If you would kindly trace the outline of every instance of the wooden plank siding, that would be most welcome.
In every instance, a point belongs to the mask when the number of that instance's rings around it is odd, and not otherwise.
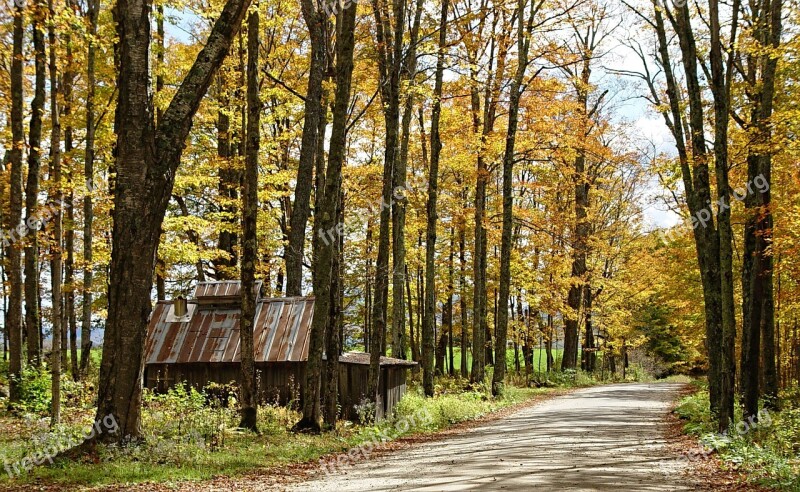
[[[145,369],[145,386],[158,393],[162,393],[179,384],[185,384],[201,391],[210,383],[227,384],[238,384],[240,372],[238,363],[175,363],[171,364],[148,364]],[[305,381],[306,362],[280,362],[266,363],[256,363],[257,392],[261,404],[286,406],[290,405],[294,408],[300,408]],[[366,399],[369,366],[355,363],[339,363],[339,401],[342,417],[351,420],[358,420],[357,406],[362,404]],[[376,418],[380,420],[391,414],[406,390],[406,368],[402,366],[397,367],[385,366],[381,368],[381,383],[379,389],[382,401],[382,408],[378,410]]]

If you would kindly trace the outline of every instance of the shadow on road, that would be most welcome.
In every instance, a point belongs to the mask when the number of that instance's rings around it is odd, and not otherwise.
[[[696,490],[682,478],[680,462],[666,451],[663,418],[682,385],[668,384],[629,384],[589,388],[527,408],[508,417],[470,430],[460,435],[387,455],[377,460],[363,462],[330,475],[319,474],[314,481],[298,484],[296,490],[355,490],[552,490],[647,491]]]

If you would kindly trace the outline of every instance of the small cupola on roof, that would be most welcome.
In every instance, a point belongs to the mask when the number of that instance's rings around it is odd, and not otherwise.
[[[241,282],[237,280],[221,281],[199,282],[195,289],[194,296],[199,308],[205,308],[225,306],[236,307],[241,306]],[[259,300],[262,283],[261,281],[256,281],[256,300]]]

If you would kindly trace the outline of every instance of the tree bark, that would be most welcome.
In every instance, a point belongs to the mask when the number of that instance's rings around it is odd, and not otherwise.
[[[588,244],[590,225],[587,218],[589,205],[589,184],[586,174],[586,151],[582,140],[576,150],[577,154],[574,163],[575,213],[574,236],[572,247],[572,277],[567,302],[570,312],[565,318],[565,333],[562,363],[562,370],[577,368],[579,337],[579,326],[580,312],[585,302],[583,298],[585,291],[587,267]],[[588,56],[583,59],[580,81],[576,83],[576,87],[578,95],[578,111],[580,112],[582,137],[586,138],[589,117],[588,100],[589,83],[591,76],[591,60]]]
[[[753,105],[750,117],[750,127],[755,130],[756,139],[748,148],[748,183],[763,182],[765,186],[746,195],[745,204],[748,214],[745,225],[742,277],[743,322],[741,376],[741,388],[745,418],[758,418],[759,400],[763,393],[768,397],[766,403],[770,404],[777,395],[778,385],[775,352],[775,330],[773,290],[772,256],[768,251],[772,230],[771,195],[771,167],[772,159],[771,124],[775,87],[775,81],[778,59],[768,54],[748,56],[746,81],[749,85],[748,94]],[[754,28],[754,36],[761,47],[775,49],[779,47],[782,28],[781,20],[782,0],[767,0],[759,2],[757,11],[759,15]],[[763,364],[764,388],[760,388],[760,377]]]
[[[675,138],[688,210],[692,216],[694,236],[703,289],[706,324],[706,344],[709,361],[709,390],[711,411],[720,418],[720,430],[726,428],[730,408],[723,410],[723,390],[730,391],[723,383],[723,312],[720,248],[720,237],[708,206],[711,202],[710,180],[704,127],[705,119],[697,66],[697,50],[691,26],[688,5],[684,4],[673,13],[670,9],[654,8],[655,30],[657,35],[659,57],[667,85],[667,95],[669,110],[664,109],[662,113],[666,124]],[[664,18],[666,14],[678,37],[688,97],[689,118],[688,135],[684,134],[683,112],[682,107],[686,104],[679,90],[678,81],[673,72]],[[732,399],[726,398],[725,404],[729,404]],[[691,155],[687,147],[687,141],[691,149]]]
[[[65,160],[68,166],[69,193],[65,202],[67,228],[66,226],[64,245],[66,252],[64,290],[63,322],[68,331],[70,352],[70,370],[73,380],[78,381],[80,378],[77,345],[77,323],[75,307],[75,257],[74,253],[75,245],[74,184],[73,180],[74,170],[72,163],[73,151],[74,152],[72,118],[73,90],[74,80],[76,76],[71,34],[68,30],[64,37],[67,65],[63,74],[63,81],[61,85],[64,103],[63,113],[66,124],[64,131],[64,150]],[[55,55],[51,53],[51,66],[55,67]],[[69,1],[69,7],[76,10],[77,6]]]
[[[294,202],[290,219],[289,240],[285,251],[286,265],[286,295],[290,297],[302,295],[302,271],[307,220],[310,214],[310,203],[316,154],[319,146],[318,139],[322,139],[325,135],[319,135],[319,122],[325,110],[322,103],[323,81],[327,64],[327,15],[322,11],[317,9],[311,0],[301,0],[302,14],[308,27],[311,46],[311,54],[308,83],[305,104],[304,121]]]
[[[453,321],[454,317],[453,313],[454,295],[454,262],[455,248],[454,239],[455,231],[451,225],[450,232],[450,237],[448,265],[448,275],[447,298],[445,305],[444,312],[447,313],[447,344],[448,372],[451,377],[455,376],[453,344]]]
[[[503,196],[499,292],[496,323],[495,362],[492,385],[492,395],[497,396],[503,395],[506,370],[506,354],[509,314],[509,302],[511,275],[510,267],[511,263],[513,231],[513,171],[516,137],[519,120],[519,108],[523,87],[523,83],[528,63],[528,51],[530,44],[530,29],[534,13],[530,13],[531,17],[526,27],[525,10],[527,0],[519,0],[517,12],[517,37],[518,63],[515,75],[511,85],[510,92],[508,123],[503,160],[503,174],[502,195]]]
[[[23,129],[23,65],[24,7],[22,3],[16,3],[14,8],[12,57],[10,74],[12,147],[10,151],[10,183],[9,187],[10,205],[7,230],[11,232],[10,237],[3,236],[3,243],[8,256],[9,300],[7,319],[7,326],[9,342],[9,402],[14,403],[20,401],[19,380],[21,372],[22,344],[22,309],[23,287],[20,235],[25,231],[22,221],[22,200],[23,196],[22,185],[23,168],[22,161],[25,144]]]
[[[468,354],[468,341],[467,328],[468,324],[467,315],[467,301],[466,297],[467,293],[466,276],[466,259],[465,255],[466,245],[465,231],[466,225],[463,217],[459,224],[459,289],[461,339],[460,347],[461,351],[460,368],[460,374],[463,379],[469,377],[467,364]]]
[[[402,56],[403,36],[405,25],[405,0],[391,0],[392,12],[390,17],[383,0],[372,0],[377,44],[380,90],[386,131],[381,199],[378,247],[371,321],[370,362],[367,397],[380,405],[381,401],[377,394],[379,386],[380,372],[379,361],[385,350],[385,345],[388,301],[390,237],[390,213],[393,196],[392,186],[398,151],[400,75],[402,66]]]
[[[589,372],[594,372],[596,368],[596,346],[594,336],[592,316],[593,302],[593,295],[591,289],[591,283],[587,282],[584,288],[583,300],[584,318],[584,341],[583,345],[584,349],[582,360],[582,370]]]
[[[335,218],[338,224],[344,224],[344,202],[341,172],[346,155],[348,108],[351,90],[355,41],[355,23],[356,5],[352,4],[337,15],[336,91],[334,97],[333,116],[326,183],[323,200],[325,206],[330,206],[333,201]],[[330,248],[330,266],[320,264],[320,268],[330,268],[331,281],[329,308],[329,318],[326,325],[326,350],[327,358],[326,369],[327,375],[325,395],[324,423],[330,428],[335,428],[338,415],[338,396],[339,356],[341,352],[341,338],[340,325],[342,321],[341,303],[342,287],[341,269],[344,237],[340,234],[332,240],[330,245],[324,245],[323,248]]]
[[[485,85],[483,111],[481,111],[480,94],[478,85],[471,87],[471,108],[473,124],[473,131],[480,139],[480,147],[477,157],[477,164],[474,220],[475,224],[475,234],[473,258],[474,281],[473,294],[473,356],[471,382],[483,383],[485,376],[485,368],[487,360],[491,360],[491,335],[487,322],[487,291],[486,284],[487,256],[486,209],[487,185],[492,174],[488,168],[484,154],[488,144],[488,138],[493,131],[496,119],[496,112],[505,66],[508,36],[503,32],[499,37],[495,54],[495,40],[492,41],[489,51],[489,76]],[[491,69],[496,54],[496,67],[493,73]],[[473,63],[477,64],[476,54],[472,53]],[[473,71],[473,78],[477,80],[477,73]]]
[[[215,264],[215,271],[217,279],[228,279],[234,277],[236,268],[238,264],[237,247],[239,240],[237,229],[238,223],[236,219],[239,196],[239,190],[242,184],[242,174],[232,157],[234,156],[234,148],[231,140],[232,132],[230,121],[231,102],[225,86],[226,79],[224,69],[217,75],[217,99],[220,106],[217,116],[217,155],[220,159],[218,191],[221,197],[221,207],[223,227],[219,234],[218,241],[218,248],[228,254],[226,258],[219,258]]]
[[[434,386],[434,366],[433,362],[436,312],[435,259],[437,235],[437,211],[439,167],[442,145],[440,131],[441,103],[443,80],[444,60],[447,38],[447,20],[449,5],[449,0],[442,0],[439,28],[439,38],[431,120],[431,155],[429,171],[427,210],[425,280],[425,308],[423,324],[423,388],[426,396],[433,396]]]
[[[723,57],[723,49],[720,35],[719,0],[709,0],[709,9],[711,44],[710,54],[711,72],[711,88],[714,98],[714,142],[715,172],[718,204],[717,211],[721,284],[720,289],[722,313],[721,384],[721,393],[720,430],[724,431],[734,419],[734,403],[736,326],[735,317],[733,279],[733,253],[732,242],[733,236],[731,223],[728,151],[728,135],[730,104],[730,89],[733,59],[731,54],[727,68]],[[731,39],[735,40],[738,21],[739,0],[735,0],[733,7],[734,11]]]
[[[138,439],[141,434],[141,392],[144,339],[151,308],[150,298],[161,226],[174,184],[174,177],[197,109],[240,26],[250,0],[228,0],[214,23],[206,43],[178,89],[157,128],[153,116],[153,100],[149,88],[150,17],[152,8],[151,0],[117,0],[113,13],[117,29],[118,95],[115,122],[117,138],[115,161],[116,179],[114,190],[112,245],[108,295],[108,316],[104,336],[104,347],[100,370],[97,419],[113,415],[118,425],[118,433],[102,433],[97,439],[121,442],[127,439]]]
[[[339,411],[338,402],[339,357],[342,352],[341,347],[342,334],[340,330],[342,322],[342,290],[341,286],[342,280],[341,275],[342,255],[344,239],[343,235],[338,235],[333,242],[330,291],[329,318],[325,328],[325,351],[326,355],[325,368],[325,384],[323,394],[323,422],[328,429],[335,429]],[[337,223],[344,224],[344,194],[340,192],[340,196],[336,211]]]
[[[52,390],[51,417],[51,427],[57,425],[60,421],[60,382],[62,363],[67,363],[62,353],[63,338],[62,299],[62,252],[61,248],[62,234],[62,210],[63,196],[61,180],[61,131],[59,115],[58,96],[60,88],[56,63],[56,36],[54,26],[51,22],[48,29],[49,35],[50,53],[49,62],[51,93],[50,101],[52,130],[50,139],[51,143],[50,160],[52,186],[50,206],[54,212],[52,220],[53,239],[50,259],[52,294],[52,314],[53,340],[51,356]],[[49,13],[52,19],[55,15],[53,0],[48,0]]]
[[[410,278],[408,271],[408,267],[407,264],[405,268],[406,278],[405,286],[406,290],[409,321],[409,333],[411,356],[411,360],[415,361],[419,360],[414,327],[415,327],[414,320],[414,308],[412,300],[412,296]]]
[[[41,166],[41,145],[42,123],[46,94],[46,52],[44,37],[48,15],[46,2],[39,0],[33,5],[32,24],[35,66],[35,84],[34,97],[31,103],[31,114],[29,130],[28,172],[25,189],[26,224],[28,228],[25,244],[25,319],[28,365],[40,366],[39,335],[39,310],[38,306],[39,288],[39,274],[38,233],[42,224],[38,209],[39,177]]]
[[[407,358],[406,349],[405,324],[404,287],[406,267],[405,262],[406,251],[405,244],[405,223],[407,200],[405,196],[406,180],[410,133],[410,126],[414,109],[414,90],[417,67],[417,48],[423,4],[422,0],[417,0],[413,24],[410,33],[410,38],[408,51],[405,56],[403,72],[408,84],[402,117],[401,128],[402,132],[399,157],[394,170],[393,181],[393,188],[395,192],[395,199],[392,204],[392,231],[393,281],[392,292],[393,296],[392,309],[392,356],[402,359]]]
[[[240,322],[241,350],[241,419],[239,427],[258,433],[257,418],[257,387],[255,365],[254,341],[253,339],[257,296],[255,277],[258,254],[257,233],[258,191],[258,167],[260,143],[260,125],[261,103],[259,95],[259,54],[259,13],[257,7],[249,14],[247,30],[247,74],[246,97],[247,108],[245,169],[244,176],[242,231],[241,302],[242,306]]]
[[[336,87],[328,163],[324,181],[324,190],[318,190],[319,216],[315,218],[318,239],[314,244],[319,249],[315,253],[315,271],[313,276],[315,301],[311,330],[302,419],[295,425],[295,429],[317,432],[321,429],[320,422],[321,415],[320,400],[322,361],[325,333],[337,332],[336,317],[331,318],[331,310],[335,308],[334,296],[338,295],[337,288],[330,289],[332,283],[338,284],[339,271],[333,268],[339,240],[336,224],[341,204],[342,168],[345,160],[348,112],[353,66],[355,15],[356,4],[351,4],[337,16],[341,23],[337,30]],[[338,359],[337,340],[328,339],[328,380],[326,400],[328,404],[325,415],[328,426],[335,426],[336,412],[333,404],[337,401],[338,381],[334,379],[338,373]],[[336,388],[331,387],[336,382]]]
[[[88,368],[92,346],[91,337],[91,325],[93,294],[93,244],[92,240],[93,232],[93,203],[94,145],[96,132],[95,111],[95,96],[96,74],[95,64],[96,56],[96,38],[99,9],[99,0],[89,0],[87,14],[89,26],[89,36],[87,54],[87,90],[85,107],[86,117],[86,129],[84,163],[84,177],[86,185],[85,195],[83,201],[83,214],[84,218],[83,231],[83,266],[81,348],[80,374],[86,375]]]

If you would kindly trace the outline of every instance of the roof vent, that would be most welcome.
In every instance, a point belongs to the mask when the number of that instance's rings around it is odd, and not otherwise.
[[[186,316],[188,312],[187,305],[187,300],[183,296],[179,296],[174,299],[174,316],[178,318],[182,318]]]

